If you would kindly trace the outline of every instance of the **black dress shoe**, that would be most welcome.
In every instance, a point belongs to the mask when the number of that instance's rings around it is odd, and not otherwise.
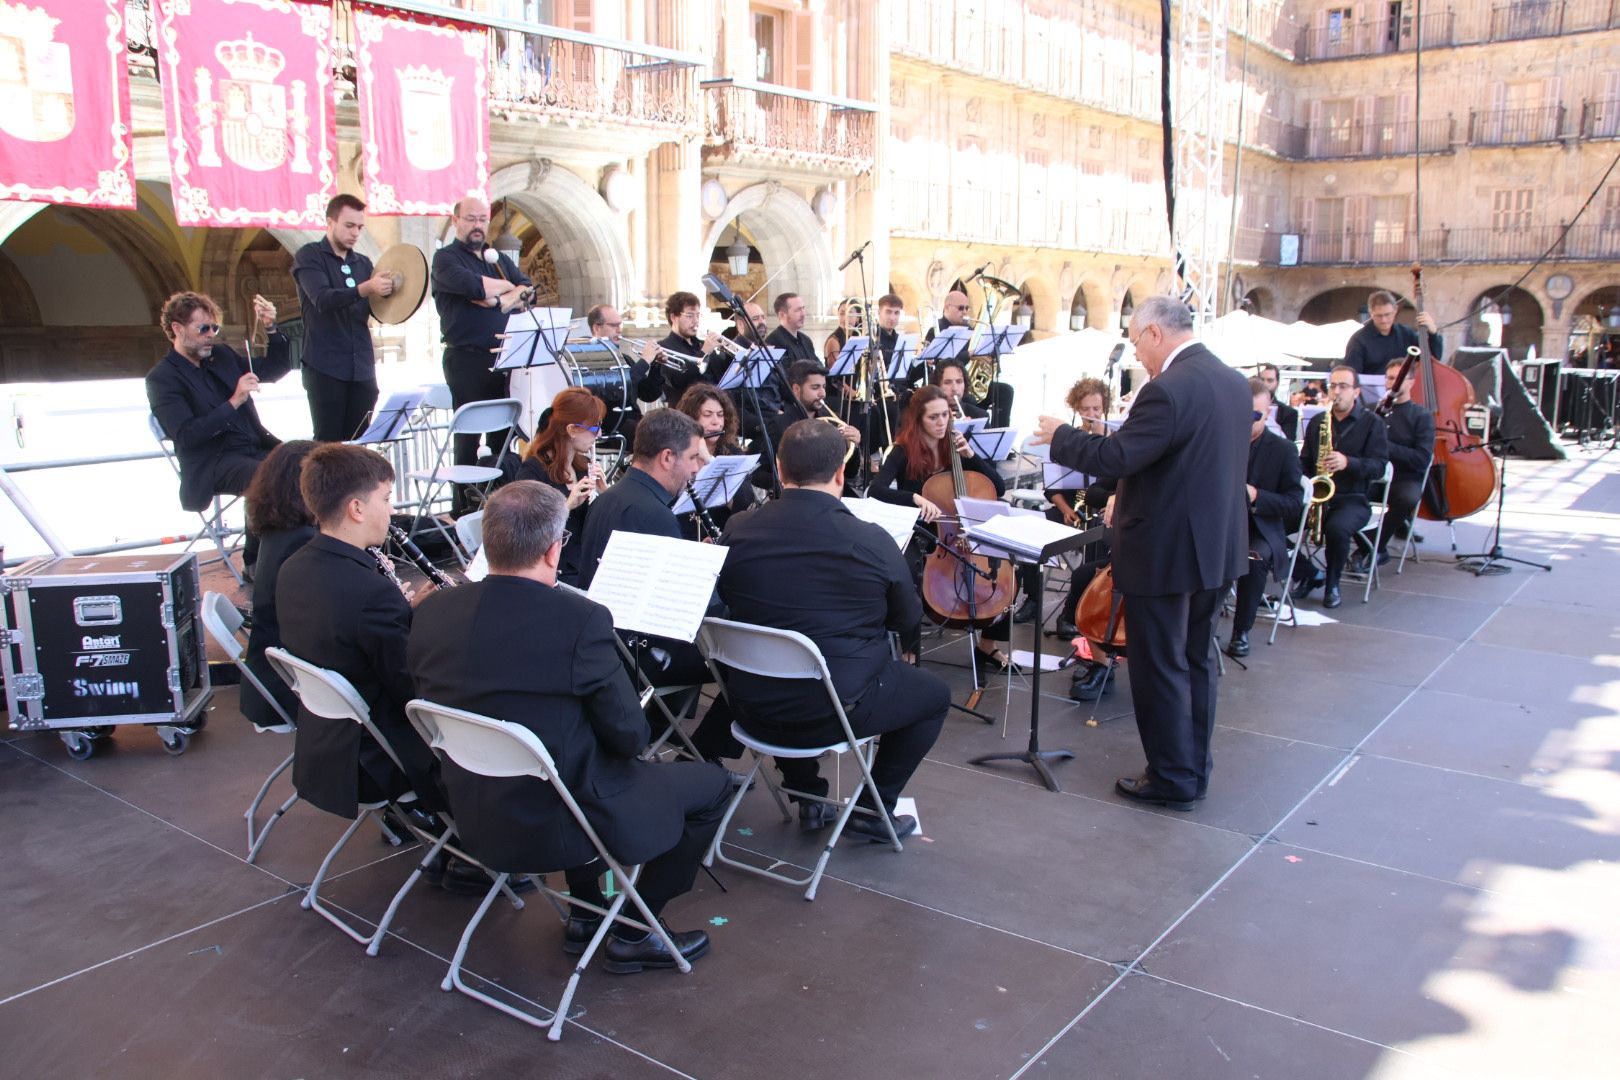
[[[1323,584],[1323,579],[1319,576],[1297,581],[1293,587],[1292,595],[1297,600],[1306,598],[1314,589]]]
[[[627,940],[615,934],[610,935],[604,950],[604,969],[611,973],[620,974],[638,973],[646,968],[673,968],[677,966],[676,958],[671,955],[660,938],[650,933],[637,940]],[[697,930],[686,932],[668,932],[681,956],[690,962],[703,955],[711,944],[705,931]]]
[[[451,858],[447,859],[441,854],[440,858],[423,871],[423,877],[429,883],[453,895],[483,896],[491,889],[494,879],[480,868],[459,859]],[[522,878],[526,891],[535,888],[528,878]],[[509,881],[514,891],[519,890],[518,879],[514,878]]]
[[[1340,589],[1337,586],[1326,589],[1324,596],[1323,603],[1324,608],[1332,609],[1341,606],[1342,602],[1342,597]]]
[[[1097,700],[1106,693],[1111,691],[1116,680],[1109,675],[1111,664],[1091,661],[1088,668],[1078,668],[1069,692],[1071,700],[1086,702]]]
[[[1234,658],[1242,658],[1248,656],[1250,652],[1249,636],[1247,631],[1232,633],[1225,651],[1230,656]]]
[[[1121,778],[1116,781],[1115,789],[1117,793],[1131,800],[1168,808],[1175,811],[1186,812],[1192,810],[1195,799],[1185,799],[1159,794],[1152,789],[1145,775],[1136,777]]]
[[[845,826],[844,835],[856,835],[874,843],[890,843],[890,838],[880,819],[874,815],[857,812],[851,816]],[[896,837],[902,839],[915,831],[917,827],[917,819],[910,815],[890,815]]]
[[[570,915],[565,926],[563,949],[567,955],[581,955],[600,926],[601,917],[592,913],[576,913]]]
[[[798,814],[801,832],[813,832],[831,826],[838,816],[838,807],[828,803],[810,802],[800,802],[798,806]]]
[[[1056,621],[1051,634],[1056,637],[1064,639],[1071,639],[1078,636],[1078,628],[1072,620],[1064,617],[1059,617]]]
[[[1036,616],[1036,608],[1033,598],[1026,598],[1015,611],[1013,617],[1014,624],[1023,624],[1033,621]]]
[[[1008,673],[1018,671],[1017,666],[1003,655],[998,658],[999,649],[989,653],[979,649],[974,649],[974,662],[977,673],[982,676]]]

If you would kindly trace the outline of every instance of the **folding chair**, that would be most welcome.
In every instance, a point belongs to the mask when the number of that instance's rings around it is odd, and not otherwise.
[[[456,537],[469,556],[475,555],[482,543],[482,509],[464,515],[455,521]]]
[[[1288,623],[1292,628],[1298,626],[1296,605],[1292,595],[1293,577],[1300,551],[1305,543],[1307,524],[1311,507],[1312,477],[1306,476],[1301,479],[1304,501],[1297,529],[1291,534],[1293,542],[1290,548],[1287,573],[1282,583],[1281,597],[1276,607],[1262,613],[1274,622],[1267,644],[1274,644],[1278,629],[1284,618],[1283,611],[1286,606]]]
[[[1372,489],[1380,493],[1377,499],[1369,498],[1372,513],[1367,524],[1353,536],[1353,552],[1367,556],[1368,567],[1365,573],[1346,568],[1344,576],[1352,580],[1365,580],[1363,603],[1369,603],[1371,590],[1379,584],[1380,577],[1377,555],[1387,514],[1389,494],[1393,476],[1393,464],[1387,461],[1381,479],[1374,481]]]
[[[549,752],[536,734],[523,726],[417,699],[407,704],[407,716],[431,748],[470,772],[493,778],[532,777],[549,783],[595,849],[604,869],[612,873],[619,889],[606,909],[550,888],[542,874],[568,868],[498,868],[494,882],[462,934],[441,989],[456,990],[526,1023],[546,1030],[549,1041],[559,1041],[578,982],[614,923],[657,935],[683,974],[692,969],[635,888],[643,866],[624,866],[607,850],[558,773]],[[462,968],[472,938],[495,899],[514,872],[530,874],[551,900],[602,915],[601,923],[573,969],[557,1007],[548,1018],[542,1018],[497,999],[465,983]],[[628,900],[641,915],[640,921],[622,913]]]
[[[282,731],[293,732],[295,724],[269,689],[249,667],[245,661],[245,650],[239,635],[243,622],[242,614],[224,595],[209,590],[202,596],[201,619],[209,634],[236,667],[245,683],[254,687],[282,721]],[[294,756],[290,754],[265,778],[244,814],[247,822],[248,844],[247,863],[254,863],[271,829],[299,798],[296,791],[281,804],[259,830],[255,831],[255,817],[273,782],[291,766]]]
[[[820,680],[845,737],[842,741],[808,748],[778,746],[753,736],[738,723],[731,725],[732,735],[747,748],[753,761],[744,781],[736,789],[703,862],[711,868],[716,858],[729,866],[795,886],[806,885],[805,900],[813,901],[830,856],[853,812],[873,813],[855,804],[862,789],[870,793],[875,807],[884,807],[871,771],[878,736],[855,737],[823,656],[813,641],[796,632],[707,617],[699,630],[698,643],[722,692],[731,700],[721,669],[726,667],[769,678]],[[842,808],[812,872],[806,877],[796,878],[730,858],[722,850],[721,840],[755,776],[762,775],[786,821],[793,821],[781,793]],[[806,759],[851,752],[861,772],[861,783],[844,798],[835,799],[779,787],[768,772],[761,772],[766,757]],[[886,811],[880,815],[895,852],[904,850]]]
[[[238,531],[225,525],[223,515],[240,501],[240,497],[233,497],[228,501],[222,501],[221,495],[214,495],[208,510],[196,512],[202,527],[200,532],[188,540],[184,550],[188,551],[205,535],[214,545],[218,553],[218,561],[222,562],[240,587],[244,583],[244,577],[234,564],[225,541]],[[178,480],[180,474],[180,467],[170,439],[163,429],[155,415],[149,414],[149,428]]]
[[[445,827],[437,837],[419,830],[403,811],[418,800],[414,790],[394,799],[359,803],[360,812],[322,862],[300,905],[317,912],[357,942],[366,946],[367,955],[377,956],[382,941],[403,899],[438,855],[445,851],[489,873],[492,879],[498,876],[450,843],[455,834],[453,822],[441,814]],[[365,934],[350,925],[320,902],[318,891],[335,859],[364,821],[392,806],[402,811],[400,818],[428,850],[398,890],[371,934]],[[265,651],[274,669],[298,695],[305,708],[319,716],[357,721],[378,744],[398,769],[404,771],[398,755],[370,718],[368,707],[349,681],[338,673],[314,665],[276,646]],[[521,909],[524,902],[507,888],[513,907]],[[507,875],[499,875],[499,886],[506,888]]]
[[[1404,570],[1404,565],[1410,555],[1416,562],[1416,526],[1418,515],[1415,509],[1412,519],[1408,524],[1406,537],[1402,540],[1402,550],[1397,563],[1396,574],[1401,574]],[[1432,454],[1429,463],[1425,468],[1419,485],[1419,508],[1421,508],[1423,492],[1427,491],[1429,478],[1433,463]]]
[[[456,410],[438,447],[433,469],[411,471],[408,476],[417,486],[420,501],[409,532],[413,538],[421,528],[424,518],[442,535],[464,569],[470,561],[438,516],[429,512],[435,498],[444,488],[454,485],[481,485],[485,494],[493,482],[501,476],[500,463],[510,447],[503,445],[492,466],[447,464],[457,436],[481,435],[508,430],[515,426],[521,413],[522,403],[513,397],[468,403]]]

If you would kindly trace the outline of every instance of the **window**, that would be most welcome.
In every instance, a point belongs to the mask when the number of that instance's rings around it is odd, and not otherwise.
[[[775,82],[779,80],[778,68],[779,38],[780,26],[776,15],[755,9],[752,13],[755,58],[754,77],[759,82]]]
[[[1492,230],[1499,233],[1523,231],[1531,227],[1534,208],[1534,188],[1500,189],[1493,194]]]
[[[1606,191],[1600,219],[1600,228],[1604,230],[1611,230],[1620,229],[1620,187],[1611,186]]]
[[[1319,198],[1314,200],[1311,231],[1306,252],[1306,260],[1314,262],[1342,262],[1345,237],[1345,200],[1341,198]]]
[[[1319,128],[1313,133],[1315,155],[1325,157],[1343,156],[1352,153],[1354,141],[1355,100],[1350,98],[1321,101]]]
[[[1402,261],[1408,257],[1407,247],[1408,197],[1404,195],[1374,197],[1371,201],[1372,231],[1372,257],[1375,262]]]
[[[1326,15],[1327,37],[1329,45],[1338,45],[1348,40],[1352,21],[1353,9],[1349,8],[1328,9]]]

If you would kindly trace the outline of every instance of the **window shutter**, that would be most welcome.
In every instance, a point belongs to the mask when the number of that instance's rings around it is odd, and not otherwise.
[[[791,63],[789,85],[802,90],[812,91],[817,89],[816,74],[817,32],[818,14],[813,10],[793,13],[792,21]]]

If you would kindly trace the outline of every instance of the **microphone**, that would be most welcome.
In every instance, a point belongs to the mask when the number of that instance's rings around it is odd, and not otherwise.
[[[872,240],[869,239],[848,256],[837,268],[838,271],[842,271],[859,258],[861,257],[865,250],[871,246]]]
[[[970,280],[974,280],[983,276],[988,268],[992,265],[992,262],[988,261],[976,269],[970,277]]]

